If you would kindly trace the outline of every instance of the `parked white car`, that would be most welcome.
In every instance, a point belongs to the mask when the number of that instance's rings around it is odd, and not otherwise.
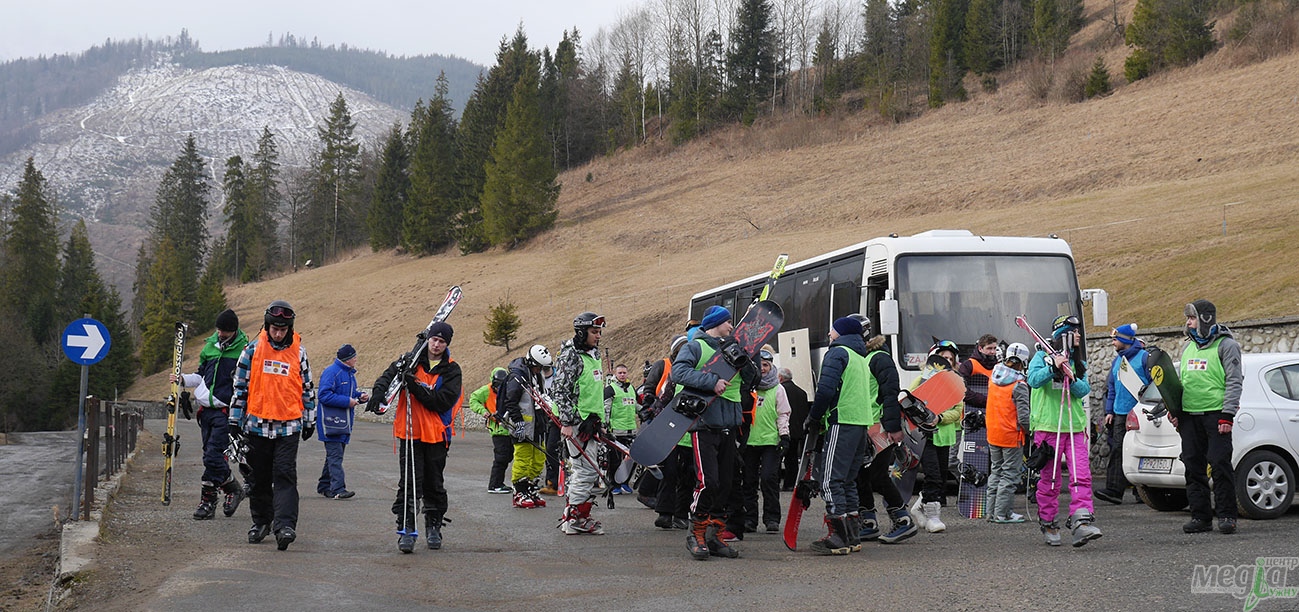
[[[1233,462],[1236,474],[1236,495],[1241,516],[1254,519],[1271,519],[1285,514],[1295,498],[1295,474],[1299,472],[1299,353],[1245,354],[1241,356],[1244,378],[1240,409],[1233,427]],[[1181,439],[1165,416],[1152,419],[1147,414],[1155,407],[1148,403],[1139,403],[1128,416],[1122,456],[1124,473],[1146,505],[1161,511],[1176,511],[1186,507],[1184,464],[1180,461]]]

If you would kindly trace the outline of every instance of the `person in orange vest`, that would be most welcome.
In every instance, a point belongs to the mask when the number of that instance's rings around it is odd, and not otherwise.
[[[299,440],[308,440],[313,436],[317,401],[307,354],[300,337],[294,330],[295,312],[287,302],[276,299],[265,309],[263,329],[243,350],[236,366],[230,415],[235,435],[245,437],[248,445],[247,459],[252,471],[250,506],[253,524],[248,533],[248,543],[254,544],[262,542],[273,530],[278,550],[284,551],[296,538],[299,504],[297,485],[297,455]]]
[[[408,356],[404,355],[389,366],[375,382],[374,389],[387,389],[400,371],[404,376],[397,396],[393,432],[398,442],[400,467],[398,489],[392,508],[398,528],[398,549],[403,553],[412,553],[418,536],[415,518],[418,498],[423,498],[427,547],[433,550],[441,549],[442,542],[441,529],[445,522],[448,500],[444,482],[444,471],[456,419],[463,403],[462,372],[459,364],[452,359],[449,349],[454,329],[446,322],[438,322],[427,328],[427,349],[414,357],[409,367],[400,367]]]
[[[1033,355],[1023,343],[1012,343],[1006,349],[1004,361],[993,368],[986,404],[986,424],[990,461],[990,473],[988,481],[988,496],[989,520],[994,523],[1021,523],[1025,521],[1024,516],[1013,512],[1013,499],[1023,466],[1022,441],[1029,431],[1030,407],[1030,393],[1024,373]]]

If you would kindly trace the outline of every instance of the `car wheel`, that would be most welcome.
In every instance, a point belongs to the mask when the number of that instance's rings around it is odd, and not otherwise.
[[[1243,516],[1253,519],[1273,519],[1284,515],[1292,504],[1295,492],[1294,471],[1288,462],[1277,453],[1267,450],[1257,450],[1244,457],[1236,468],[1236,480],[1235,485],[1238,509]]]
[[[1135,485],[1137,495],[1146,505],[1155,510],[1163,512],[1170,512],[1182,510],[1188,505],[1188,500],[1184,489],[1153,487],[1145,485]]]

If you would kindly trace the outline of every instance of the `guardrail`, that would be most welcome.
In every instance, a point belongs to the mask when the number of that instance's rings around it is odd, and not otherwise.
[[[139,431],[143,425],[143,416],[140,411],[124,403],[102,401],[91,396],[86,398],[85,474],[94,476],[85,478],[79,517],[83,520],[89,520],[94,501],[94,492],[98,483],[106,481],[123,469],[127,459],[136,447]]]

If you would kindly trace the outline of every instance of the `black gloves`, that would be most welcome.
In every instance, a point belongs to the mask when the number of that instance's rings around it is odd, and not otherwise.
[[[366,405],[365,410],[377,414],[382,414],[385,412],[382,407],[382,393],[372,395]]]
[[[783,455],[788,449],[790,445],[790,435],[781,435],[777,446],[778,454]]]
[[[314,433],[314,427],[305,424],[301,432],[301,439],[304,441],[311,439]]]
[[[823,427],[821,419],[810,416],[803,422],[804,431],[811,433],[820,433],[823,431]]]

